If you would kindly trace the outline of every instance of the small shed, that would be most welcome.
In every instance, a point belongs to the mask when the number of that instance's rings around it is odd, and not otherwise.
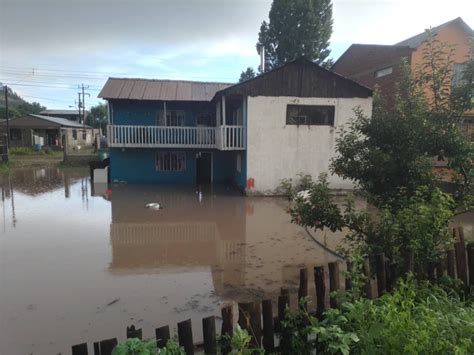
[[[62,148],[67,140],[70,147],[81,146],[92,146],[95,138],[96,134],[100,134],[100,130],[63,118],[31,114],[26,116],[10,119],[8,123],[10,138],[10,147],[30,147],[40,143],[45,146],[57,146]],[[2,121],[0,124],[1,129],[6,132],[6,121]]]

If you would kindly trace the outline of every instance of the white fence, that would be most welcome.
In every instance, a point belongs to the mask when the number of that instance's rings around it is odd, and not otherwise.
[[[173,148],[177,147],[186,148],[216,148],[222,150],[240,150],[245,149],[245,130],[243,126],[203,127],[176,127],[154,126],[122,125],[108,125],[108,139],[109,147],[116,147],[145,148],[150,147]]]

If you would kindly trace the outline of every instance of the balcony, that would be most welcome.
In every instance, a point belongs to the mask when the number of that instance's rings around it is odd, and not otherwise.
[[[156,126],[120,125],[109,125],[107,128],[109,147],[117,148],[203,148],[225,150],[244,150],[246,145],[245,142],[245,126],[239,126],[199,127],[178,127]]]

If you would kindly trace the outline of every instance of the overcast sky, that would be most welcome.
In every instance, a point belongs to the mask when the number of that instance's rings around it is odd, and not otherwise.
[[[138,77],[230,82],[237,81],[241,71],[249,66],[257,67],[259,62],[255,47],[261,22],[267,18],[272,0],[24,0],[0,0],[0,82],[7,83],[28,101],[37,101],[49,108],[68,108],[77,102],[77,84],[89,85],[90,99],[86,97],[86,107],[99,102],[97,95],[107,77]],[[334,26],[331,41],[332,57],[336,60],[351,43],[367,43],[392,44],[421,32],[430,26],[435,26],[460,16],[472,27],[474,23],[474,0],[334,0]]]

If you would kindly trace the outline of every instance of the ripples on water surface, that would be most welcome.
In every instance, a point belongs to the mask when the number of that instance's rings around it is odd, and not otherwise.
[[[248,198],[224,188],[204,192],[201,201],[193,188],[153,186],[114,186],[107,193],[103,186],[96,187],[93,197],[87,170],[57,169],[17,170],[1,178],[2,188],[0,242],[0,354],[41,354],[70,353],[70,345],[113,337],[124,339],[126,326],[132,323],[144,329],[144,337],[152,337],[156,327],[168,324],[174,327],[176,322],[192,317],[196,340],[199,340],[201,318],[220,313],[220,305],[225,303],[268,298],[276,299],[281,286],[296,287],[300,267],[311,267],[337,260],[336,256],[323,250],[300,228],[290,223],[286,200],[278,198]],[[321,232],[316,237],[333,248],[342,236]],[[144,208],[147,202],[159,202],[164,208],[158,211]]]

